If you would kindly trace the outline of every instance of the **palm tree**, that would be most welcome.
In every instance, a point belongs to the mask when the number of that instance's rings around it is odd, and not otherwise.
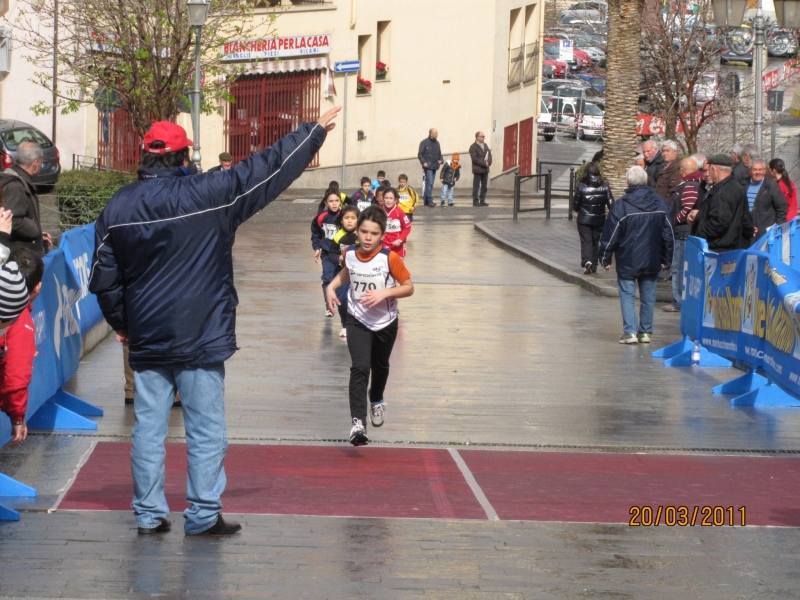
[[[645,0],[608,0],[608,36],[607,75],[604,147],[604,174],[617,198],[626,187],[625,174],[627,168],[634,164],[636,141],[636,129],[638,113],[638,98],[640,63],[640,49],[642,29],[642,16]]]

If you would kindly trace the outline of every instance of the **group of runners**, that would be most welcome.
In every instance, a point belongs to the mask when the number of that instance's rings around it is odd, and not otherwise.
[[[406,175],[400,175],[398,188],[392,187],[381,170],[373,182],[367,177],[361,178],[361,187],[350,197],[340,191],[338,182],[331,181],[311,225],[311,240],[315,261],[322,264],[322,284],[326,317],[333,317],[338,310],[342,326],[339,337],[347,341],[352,361],[349,388],[351,423],[349,441],[355,446],[366,445],[369,440],[366,428],[367,418],[374,427],[382,426],[388,413],[384,393],[389,373],[389,361],[398,330],[397,299],[413,295],[414,288],[404,261],[406,246],[418,198]]]

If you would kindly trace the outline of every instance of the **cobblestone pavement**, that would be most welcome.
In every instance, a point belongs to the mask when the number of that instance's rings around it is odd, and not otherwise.
[[[0,470],[38,488],[39,499],[14,504],[26,511],[20,523],[0,523],[0,596],[33,598],[228,598],[308,597],[317,598],[704,598],[797,597],[796,563],[800,546],[796,530],[779,528],[650,528],[585,524],[401,519],[372,519],[247,515],[244,534],[225,540],[184,538],[179,529],[160,539],[139,539],[128,512],[46,512],[56,503],[92,441],[129,439],[134,413],[123,404],[121,349],[110,337],[84,359],[68,390],[105,409],[96,436],[35,434],[23,447],[0,449]],[[710,387],[735,376],[732,369],[666,369],[649,355],[651,347],[616,344],[621,326],[617,299],[600,297],[553,277],[489,243],[472,228],[475,215],[493,217],[488,211],[435,214],[414,221],[407,262],[418,291],[401,304],[401,327],[388,388],[389,416],[385,427],[370,431],[377,445],[488,446],[507,450],[512,461],[515,448],[637,452],[693,452],[800,451],[800,413],[787,409],[731,409],[726,398],[712,397]],[[347,345],[338,339],[338,319],[325,319],[319,276],[308,241],[313,205],[279,201],[239,229],[234,260],[240,303],[237,325],[240,350],[227,364],[226,406],[232,443],[343,444],[349,429],[346,392],[349,364]],[[657,311],[654,348],[678,339],[678,317]],[[181,413],[173,411],[169,435],[178,442],[183,436]]]

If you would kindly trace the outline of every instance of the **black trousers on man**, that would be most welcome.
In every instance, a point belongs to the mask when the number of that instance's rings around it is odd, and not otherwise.
[[[371,384],[369,388],[369,401],[376,402],[382,400],[389,374],[389,361],[398,331],[398,319],[379,331],[372,331],[350,314],[346,318],[347,342],[352,362],[349,386],[349,394],[351,418],[359,418],[366,427],[367,421],[367,388],[371,373]]]
[[[488,172],[484,173],[473,173],[473,203],[485,203],[488,181]]]
[[[603,229],[603,226],[595,226],[580,224],[577,225],[580,238],[581,246],[581,267],[585,266],[587,262],[591,262],[593,272],[596,272],[599,261],[599,245]]]

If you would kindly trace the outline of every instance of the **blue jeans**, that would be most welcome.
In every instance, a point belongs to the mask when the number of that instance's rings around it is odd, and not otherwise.
[[[637,278],[639,279],[635,280],[618,279],[618,284],[623,322],[623,332],[627,335],[639,333],[653,333],[653,316],[656,298],[657,282],[657,275]],[[638,282],[640,297],[640,310],[639,321],[637,321],[635,306],[636,283]]]
[[[441,200],[441,204],[444,205],[447,197],[448,204],[453,205],[453,200],[454,184],[450,184],[442,183]]]
[[[673,306],[680,308],[682,299],[682,288],[684,273],[684,258],[686,241],[675,238],[674,243],[674,248],[673,261],[671,269],[672,277],[672,282]]]
[[[165,454],[164,442],[168,432],[168,424],[175,387],[180,391],[185,425],[188,461],[187,500],[191,505],[184,512],[186,534],[199,533],[213,527],[222,508],[220,497],[227,486],[223,463],[228,447],[224,408],[224,363],[218,363],[205,368],[189,369],[166,367],[150,369],[135,373],[135,423],[133,429],[131,458],[134,483],[134,497],[132,505],[139,527],[153,528],[159,525],[158,518],[167,518],[169,511],[164,492]]]
[[[424,205],[433,204],[433,187],[436,175],[436,171],[429,169],[424,169],[424,176],[425,178],[423,190]]]

